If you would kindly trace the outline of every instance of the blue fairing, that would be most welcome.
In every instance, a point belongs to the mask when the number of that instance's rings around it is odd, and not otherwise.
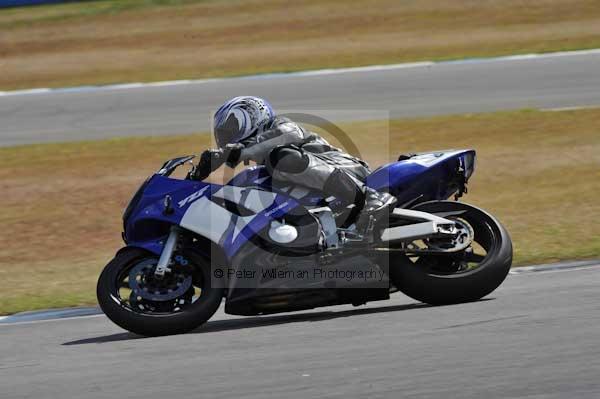
[[[180,180],[155,174],[140,189],[140,193],[134,197],[130,206],[131,210],[124,215],[124,239],[128,245],[143,248],[157,254],[162,252],[163,243],[172,225],[181,225],[184,216],[192,204],[201,198],[212,198],[215,193],[225,186],[189,180]],[[299,205],[296,201],[282,195],[277,195],[260,211],[253,215],[252,219],[237,235],[235,231],[235,225],[231,224],[220,239],[216,240],[228,256],[233,256],[241,247],[264,229],[272,220],[280,218]],[[171,203],[170,212],[165,212],[165,196],[171,197]],[[205,223],[211,224],[208,214]],[[209,256],[211,249],[206,249]]]
[[[273,203],[255,216],[250,223],[243,228],[236,237],[233,226],[228,232],[223,241],[224,250],[227,256],[232,257],[238,252],[240,248],[250,241],[254,237],[258,234],[266,227],[270,225],[271,221],[284,217],[291,210],[297,207],[298,203],[283,196],[279,195],[275,199]]]
[[[212,199],[213,195],[225,186],[197,181],[175,179],[156,174],[144,183],[132,200],[124,216],[124,238],[128,245],[144,248],[156,254],[161,254],[164,241],[172,225],[181,225],[185,215],[191,205],[202,198]],[[388,191],[396,196],[401,204],[446,199],[459,190],[473,173],[475,153],[472,149],[419,154],[407,160],[387,164],[374,171],[367,179],[367,185],[377,190]],[[271,201],[251,216],[239,233],[235,231],[236,219],[242,216],[233,216],[233,222],[224,232],[222,238],[212,240],[222,247],[227,256],[232,257],[250,240],[268,226],[272,220],[280,218],[296,208],[315,206],[322,202],[322,193],[307,191],[303,196],[291,198],[286,194],[289,188],[274,186],[265,168],[261,166],[244,169],[230,181],[226,187],[247,187],[275,193]],[[165,213],[165,199],[169,195],[171,205]]]
[[[461,185],[467,181],[474,171],[475,151],[470,150],[448,151],[419,154],[409,159],[388,164],[374,171],[367,179],[367,185],[377,190],[390,192],[396,196],[400,204],[407,203],[412,201],[423,202],[433,200],[442,200],[447,199],[459,190]]]
[[[171,225],[179,225],[187,208],[190,204],[180,208],[178,202],[197,192],[206,186],[210,186],[210,192],[216,191],[220,186],[197,181],[174,179],[155,174],[140,188],[141,192],[135,204],[136,198],[132,200],[130,215],[124,215],[124,238],[128,245],[145,248],[157,254],[162,251],[162,242],[168,233]],[[169,214],[164,213],[164,199],[168,194],[172,199],[173,207],[173,213]]]

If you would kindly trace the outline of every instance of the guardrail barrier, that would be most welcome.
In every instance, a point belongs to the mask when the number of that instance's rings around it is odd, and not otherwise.
[[[0,8],[27,6],[47,4],[65,3],[70,2],[83,1],[87,0],[0,0]]]

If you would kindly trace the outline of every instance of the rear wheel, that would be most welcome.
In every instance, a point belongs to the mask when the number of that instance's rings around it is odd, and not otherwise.
[[[447,201],[435,201],[418,205],[413,209],[434,214],[450,219],[454,219],[457,224],[458,230],[462,235],[472,235],[473,242],[457,252],[448,251],[442,254],[413,254],[416,256],[399,255],[390,259],[390,277],[394,285],[405,294],[419,301],[432,304],[448,304],[475,301],[494,291],[505,279],[512,264],[512,244],[508,232],[493,216],[473,206],[463,203]],[[449,250],[450,243],[433,239],[425,242],[426,247],[439,251]],[[450,245],[461,246],[460,242],[455,242]]]
[[[223,288],[210,288],[210,263],[201,256],[190,251],[174,254],[175,263],[162,279],[155,278],[154,270],[158,261],[157,256],[141,249],[126,247],[120,251],[112,261],[106,266],[98,280],[97,295],[100,306],[106,315],[115,323],[125,329],[138,334],[148,336],[167,335],[187,332],[206,322],[218,310],[223,294]]]

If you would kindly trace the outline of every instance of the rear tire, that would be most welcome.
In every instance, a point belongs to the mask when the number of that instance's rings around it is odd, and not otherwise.
[[[473,228],[475,235],[475,241],[480,242],[487,252],[481,261],[472,269],[454,273],[450,272],[442,273],[430,267],[424,267],[428,264],[449,264],[454,260],[447,255],[427,255],[420,258],[415,262],[405,255],[401,255],[395,259],[390,258],[390,277],[394,285],[405,294],[412,298],[425,303],[437,305],[451,304],[475,301],[493,292],[505,279],[512,264],[512,243],[508,232],[494,217],[482,210],[467,204],[449,201],[434,201],[420,204],[412,209],[430,213],[436,213],[443,217],[445,212],[463,212],[460,217],[468,222]]]
[[[97,286],[97,297],[100,307],[110,320],[122,328],[137,334],[147,336],[155,336],[185,333],[194,329],[206,322],[217,311],[223,296],[223,288],[203,287],[201,294],[196,301],[177,312],[157,314],[135,311],[120,298],[118,284],[119,276],[141,261],[151,258],[156,258],[156,256],[142,249],[127,247],[119,251],[116,256],[104,269],[99,278]],[[197,272],[201,274],[202,278],[209,283],[211,279],[209,262],[199,255],[192,252],[186,252],[185,256],[189,259]]]

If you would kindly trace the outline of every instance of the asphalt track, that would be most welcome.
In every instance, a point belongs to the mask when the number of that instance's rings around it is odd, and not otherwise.
[[[267,97],[279,110],[290,111],[324,112],[324,116],[335,121],[378,118],[387,116],[400,117],[490,111],[528,107],[543,108],[600,105],[600,50],[554,55],[507,57],[496,59],[379,67],[202,81],[198,82],[161,83],[152,85],[127,85],[109,89],[84,88],[56,91],[36,91],[23,94],[0,93],[0,146],[45,142],[93,139],[127,135],[175,134],[208,131],[211,111],[227,98],[245,93]]]
[[[600,289],[600,266],[581,269],[527,273],[510,275],[504,284],[488,298],[475,303],[438,307],[425,306],[398,294],[390,301],[373,303],[363,307],[341,306],[294,314],[248,318],[219,314],[202,328],[185,335],[155,338],[140,338],[124,332],[101,316],[17,324],[0,325],[0,395],[3,399],[24,398],[237,398],[479,398],[600,398]]]
[[[398,294],[391,300],[360,307],[341,306],[288,315],[245,318],[218,313],[207,325],[187,335],[144,339],[119,330],[102,315],[0,325],[0,399],[27,398],[251,398],[401,398],[600,398],[600,266],[578,269],[512,274],[498,290],[481,302],[432,308]],[[360,119],[381,116],[377,109],[387,109],[393,117],[487,111],[527,107],[542,108],[600,105],[600,54],[435,64],[410,67],[225,80],[125,89],[80,90],[16,95],[0,95],[0,145],[101,138],[122,135],[179,133],[206,130],[210,110],[227,96],[248,93],[266,96],[283,110],[332,110],[333,119]]]

